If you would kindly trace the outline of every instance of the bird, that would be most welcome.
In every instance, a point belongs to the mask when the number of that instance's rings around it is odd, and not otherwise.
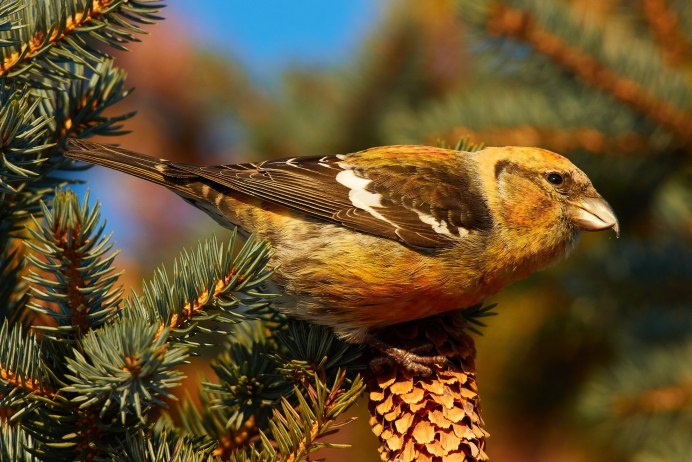
[[[567,256],[575,246],[582,231],[612,230],[619,236],[619,223],[609,203],[597,192],[587,175],[562,155],[541,148],[516,146],[490,147],[471,152],[417,145],[399,145],[376,147],[349,154],[307,156],[219,166],[199,166],[151,157],[119,147],[72,139],[65,154],[69,158],[114,169],[166,187],[211,216],[222,225],[252,233],[269,242],[274,249],[271,264],[275,269],[273,279],[283,293],[277,304],[287,315],[333,328],[337,336],[351,343],[371,343],[385,351],[389,347],[375,340],[378,329],[479,304],[504,287]],[[424,358],[409,354],[403,361],[424,362]]]

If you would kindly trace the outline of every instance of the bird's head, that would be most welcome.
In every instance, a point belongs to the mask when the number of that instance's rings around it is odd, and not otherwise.
[[[537,237],[535,231],[540,230],[558,235],[577,234],[578,231],[597,231],[611,229],[618,235],[619,225],[613,210],[595,189],[586,174],[564,157],[555,153],[543,149],[526,147],[504,147],[502,148],[487,148],[477,153],[485,170],[482,174],[484,181],[495,183],[489,188],[493,193],[489,200],[497,202],[501,206],[494,209],[502,211],[503,216],[499,217],[504,226],[519,233],[526,231],[530,236]]]

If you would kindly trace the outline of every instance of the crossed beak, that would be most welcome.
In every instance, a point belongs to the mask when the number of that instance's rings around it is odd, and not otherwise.
[[[573,222],[579,229],[587,231],[598,231],[608,229],[612,229],[619,238],[619,226],[618,221],[610,205],[600,196],[594,197],[587,197],[568,203],[572,206],[570,215]]]

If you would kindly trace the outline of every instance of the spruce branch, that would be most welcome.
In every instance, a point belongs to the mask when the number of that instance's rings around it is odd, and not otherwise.
[[[682,31],[678,15],[670,6],[667,0],[640,0],[639,3],[645,18],[651,29],[652,34],[658,46],[659,50],[671,66],[679,66],[689,61],[692,57],[692,45],[687,37]]]
[[[635,452],[631,460],[638,462],[687,462],[692,451],[692,439],[689,438],[689,433],[686,428],[677,431],[669,441],[661,441],[654,443],[649,447],[640,451]]]
[[[606,152],[621,155],[640,153],[651,142],[648,138],[635,132],[623,133],[614,136],[592,127],[585,127],[568,130],[545,127],[538,127],[527,124],[519,126],[498,128],[474,129],[461,124],[443,133],[430,135],[430,139],[437,138],[445,140],[452,140],[467,137],[472,140],[483,140],[492,146],[504,144],[522,146],[529,146],[540,145],[557,152],[567,152],[580,150],[592,153],[602,153]]]
[[[295,393],[295,386],[304,391],[313,388],[314,377],[318,377],[321,383],[331,383],[343,375],[345,368],[350,368],[345,376],[347,385],[357,378],[355,374],[362,348],[339,341],[329,329],[300,321],[288,321],[279,328],[274,327],[269,335],[266,322],[260,321],[249,321],[237,325],[229,338],[231,342],[224,348],[224,352],[212,366],[218,378],[217,383],[203,383],[203,391],[200,396],[202,407],[201,414],[188,401],[181,415],[183,426],[190,435],[215,446],[215,454],[226,460],[235,451],[246,447],[258,438],[282,400],[287,399],[295,407],[301,403]]]
[[[505,145],[540,146],[559,152],[567,152],[577,150],[631,157],[635,154],[664,152],[671,145],[670,137],[654,137],[641,133],[641,120],[634,112],[622,110],[618,105],[604,105],[602,99],[594,96],[590,90],[580,89],[574,92],[565,92],[558,88],[538,88],[534,85],[513,83],[509,85],[503,80],[489,79],[475,85],[473,91],[466,91],[430,106],[423,114],[412,114],[399,117],[390,129],[390,139],[412,143],[424,142],[450,145],[461,139],[467,138],[472,142],[495,146]],[[492,92],[495,98],[487,99],[488,92]],[[555,120],[560,120],[560,127],[555,127]]]
[[[460,310],[459,315],[463,318],[465,327],[468,330],[478,335],[482,335],[481,329],[487,327],[487,325],[483,320],[483,318],[497,315],[497,311],[494,311],[497,306],[497,304],[484,305],[483,303]]]
[[[67,136],[106,135],[123,134],[121,122],[130,117],[132,113],[106,117],[103,112],[129,94],[124,87],[125,76],[123,71],[114,67],[110,61],[95,65],[95,71],[78,67],[84,79],[71,81],[64,89],[37,89],[15,83],[0,82],[0,152],[2,163],[0,170],[0,201],[4,206],[0,212],[0,237],[22,237],[19,231],[30,214],[38,214],[41,210],[38,202],[51,196],[55,188],[63,185],[69,181],[51,174],[57,169],[70,170],[75,168],[72,162],[61,155]]]
[[[187,436],[196,441],[199,449],[214,447],[213,454],[225,460],[290,460],[305,451],[310,452],[323,445],[313,440],[335,430],[340,425],[332,422],[351,402],[349,398],[342,402],[340,396],[352,392],[357,396],[362,385],[355,371],[361,347],[348,346],[337,340],[328,329],[299,321],[290,321],[269,331],[265,321],[249,321],[236,325],[222,354],[212,366],[218,378],[215,383],[204,383],[200,397],[201,411],[188,400],[179,416]],[[326,384],[333,384],[327,404],[320,393],[328,388]],[[337,405],[337,401],[344,403],[346,407],[331,410],[323,408]],[[312,409],[313,416],[309,419],[302,409]],[[277,415],[277,409],[283,409],[281,415]],[[297,435],[304,432],[302,441]],[[350,367],[348,373],[342,366]],[[300,424],[290,419],[299,419]]]
[[[50,338],[63,341],[68,341],[104,324],[117,312],[122,289],[117,284],[120,274],[111,266],[117,253],[111,251],[110,235],[104,236],[105,222],[100,222],[100,206],[89,207],[87,193],[81,204],[76,194],[69,190],[57,192],[51,208],[42,202],[43,222],[33,218],[35,228],[29,231],[33,239],[25,243],[32,252],[25,257],[33,267],[25,279],[32,284],[29,307],[36,312],[53,318],[57,326],[34,326]]]
[[[1,50],[0,75],[27,80],[42,84],[47,76],[59,82],[81,77],[74,72],[68,62],[92,67],[107,55],[92,46],[91,40],[99,41],[113,48],[125,50],[124,44],[138,40],[135,34],[143,33],[139,23],[151,24],[159,18],[155,14],[163,7],[160,2],[149,0],[74,0],[45,2],[38,0],[22,0],[15,8],[4,11],[13,27],[5,29],[0,37],[7,43]]]
[[[680,433],[692,427],[692,342],[688,340],[675,346],[653,348],[649,345],[632,345],[624,352],[616,367],[598,373],[586,389],[579,404],[579,409],[583,417],[594,424],[601,437],[609,439],[609,444],[625,452],[631,453],[652,451],[665,442],[673,443],[681,437]]]
[[[45,141],[48,137],[49,116],[36,114],[41,101],[34,98],[29,87],[25,86],[7,85],[4,81],[0,81],[0,152],[2,156],[2,168],[0,172],[0,192],[3,202],[10,199],[21,191],[27,181],[36,178],[40,172],[36,170],[45,160],[42,156],[42,151],[51,145]]]
[[[213,402],[218,398],[210,388],[208,384],[202,383],[203,386],[199,395],[199,407],[188,396],[179,409],[178,415],[183,433],[187,438],[194,442],[196,448],[200,451],[211,449],[215,455],[226,461],[238,449],[245,448],[251,444],[252,438],[256,438],[259,432],[258,422],[251,413],[246,421],[230,426],[234,421],[231,414],[236,410],[220,406],[213,406]]]
[[[178,410],[177,416],[185,435],[195,441],[199,449],[214,448],[214,453],[225,460],[231,452],[250,443],[251,438],[256,437],[259,429],[257,416],[262,416],[265,422],[280,393],[276,389],[289,387],[276,382],[281,379],[272,357],[276,354],[277,345],[268,332],[269,326],[265,321],[255,320],[248,320],[233,325],[223,348],[223,353],[214,360],[211,366],[216,373],[217,380],[213,382],[208,379],[202,379],[198,396],[200,406],[195,404],[189,394]]]
[[[289,320],[285,329],[277,332],[276,337],[281,347],[280,353],[275,358],[283,375],[297,381],[303,381],[305,374],[316,374],[325,382],[332,381],[345,370],[349,379],[353,377],[356,371],[364,369],[365,365],[360,360],[363,353],[363,345],[350,344],[338,339],[331,328],[296,320]]]
[[[74,358],[67,358],[67,366],[71,373],[65,376],[71,384],[61,389],[63,393],[75,394],[71,401],[78,404],[80,409],[100,407],[98,415],[100,419],[112,414],[119,415],[121,424],[125,424],[129,415],[137,416],[138,421],[144,423],[147,411],[154,406],[166,407],[164,399],[176,399],[167,389],[178,386],[183,376],[175,367],[185,363],[188,355],[186,346],[168,343],[168,328],[161,331],[157,325],[149,325],[141,319],[120,319],[98,330],[92,330],[80,341],[81,351],[74,351]]]
[[[351,381],[347,380],[345,371],[340,371],[330,386],[315,374],[310,375],[302,384],[293,386],[292,399],[283,397],[273,406],[272,415],[265,426],[258,432],[254,419],[248,419],[249,428],[241,427],[233,435],[242,439],[235,441],[223,441],[214,449],[213,454],[224,460],[235,462],[254,461],[258,462],[307,460],[311,453],[326,447],[341,448],[346,446],[341,444],[325,443],[319,440],[335,431],[352,420],[338,421],[339,417],[360,397],[364,390],[364,385],[359,375]],[[250,441],[243,430],[249,430],[252,437]]]
[[[134,112],[115,115],[104,115],[105,111],[129,95],[130,89],[125,88],[126,72],[115,66],[112,60],[104,60],[94,66],[94,69],[81,68],[80,74],[83,78],[71,80],[67,88],[40,90],[34,90],[41,103],[39,111],[52,117],[50,127],[56,144],[63,150],[67,137],[116,136],[128,133],[123,129],[122,122],[133,116]],[[61,156],[51,156],[52,161],[58,163],[52,168],[63,168],[73,163]]]
[[[233,252],[236,242],[235,231],[227,244],[219,244],[215,237],[200,244],[195,251],[184,250],[174,263],[172,281],[163,266],[157,269],[152,280],[143,284],[143,296],[131,296],[125,302],[123,313],[128,317],[140,317],[159,324],[161,329],[172,327],[174,336],[182,338],[197,332],[211,332],[209,328],[200,325],[201,321],[217,320],[224,322],[237,322],[264,312],[272,295],[262,292],[263,283],[273,274],[266,266],[272,251],[265,242],[250,237],[234,257]],[[216,313],[207,313],[213,308]]]
[[[22,280],[21,275],[24,268],[24,260],[18,246],[14,245],[17,241],[12,239],[7,238],[0,246],[0,320],[9,319],[14,323],[22,319],[24,314],[23,309],[28,299],[28,285]]]
[[[271,359],[271,355],[276,353],[276,346],[267,340],[248,346],[236,343],[228,345],[227,350],[214,361],[212,368],[219,379],[219,383],[203,383],[205,393],[209,400],[210,410],[217,412],[224,417],[224,428],[232,430],[237,441],[237,433],[243,429],[250,437],[256,434],[258,429],[264,426],[274,407],[280,398],[291,392],[290,385],[281,379],[277,363]],[[247,439],[233,442],[241,446]]]
[[[586,52],[565,42],[563,38],[541,26],[530,11],[510,7],[502,3],[498,3],[489,9],[486,21],[487,28],[492,34],[522,41],[530,45],[537,51],[571,72],[587,85],[607,93],[626,105],[676,134],[683,141],[688,140],[692,131],[692,115],[659,97],[634,80],[618,73]]]
[[[484,143],[480,141],[474,141],[467,137],[459,137],[454,147],[454,149],[458,151],[469,152],[475,152],[481,150],[485,147]]]
[[[45,160],[40,153],[51,144],[45,142],[48,137],[48,117],[35,114],[39,103],[33,100],[28,87],[8,84],[0,79],[0,266],[0,320],[10,316],[20,316],[22,308],[26,302],[27,286],[22,281],[20,276],[24,266],[21,247],[13,239],[22,233],[23,223],[37,206],[38,197],[31,192],[30,183],[37,181],[40,177],[41,165]]]
[[[2,306],[3,317],[20,311],[26,301],[26,287],[18,278],[24,266],[23,247],[12,240],[25,237],[25,224],[31,214],[38,215],[42,212],[40,201],[51,197],[56,187],[63,185],[68,180],[50,175],[57,169],[71,169],[71,162],[61,155],[59,147],[63,145],[68,134],[116,134],[121,132],[120,122],[131,115],[103,116],[103,111],[123,98],[128,92],[123,89],[124,73],[107,62],[97,66],[97,72],[85,81],[73,81],[66,92],[55,90],[38,90],[15,84],[0,83],[0,156],[2,163],[0,170],[0,202],[3,206],[0,210],[0,242],[4,243],[0,256],[0,299]]]
[[[30,401],[31,396],[42,396],[50,398],[54,395],[50,387],[50,374],[43,361],[41,347],[34,334],[26,332],[21,326],[10,326],[6,319],[0,328],[0,382],[0,420],[14,421],[29,413],[36,406]]]
[[[163,430],[163,431],[146,432],[142,431],[128,433],[121,447],[113,448],[113,452],[107,457],[95,460],[106,462],[138,462],[142,461],[155,462],[220,462],[225,459],[218,458],[206,451],[200,451],[191,443],[180,437],[175,432]]]
[[[20,427],[16,427],[4,424],[0,417],[0,461],[27,462],[42,462],[38,458],[31,454],[27,449],[33,447],[33,438]]]
[[[33,460],[33,449],[44,436],[40,430],[50,418],[47,410],[52,408],[59,397],[52,388],[52,373],[44,363],[42,347],[34,334],[17,325],[11,327],[6,319],[0,329],[0,336],[3,340],[0,346],[0,460]],[[13,457],[3,458],[3,454],[12,454]]]
[[[0,4],[0,48],[10,46],[16,43],[15,41],[7,37],[7,35],[11,30],[20,27],[13,24],[12,20],[13,16],[19,12],[23,6],[21,0],[9,0]]]
[[[483,142],[475,142],[468,136],[459,136],[453,145],[449,144],[447,140],[448,139],[438,138],[436,145],[440,147],[446,149],[452,149],[457,151],[466,152],[475,152],[480,150],[484,148],[485,146]]]
[[[335,420],[348,409],[360,396],[365,388],[363,380],[359,377],[352,381],[349,387],[345,387],[346,371],[339,374],[330,387],[315,375],[307,386],[304,394],[297,386],[293,391],[299,402],[297,408],[286,399],[282,397],[280,409],[274,409],[274,415],[269,424],[271,439],[276,445],[276,460],[288,462],[304,460],[312,453],[322,448],[331,447],[345,447],[344,445],[319,442],[321,438],[333,432],[348,421],[340,423]],[[264,448],[269,448],[269,435],[262,432],[261,437]]]

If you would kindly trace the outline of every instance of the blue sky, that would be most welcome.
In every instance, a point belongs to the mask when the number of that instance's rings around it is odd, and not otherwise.
[[[356,50],[365,33],[378,19],[383,9],[390,0],[292,0],[263,0],[259,1],[237,0],[208,0],[202,1],[180,0],[168,3],[162,15],[182,19],[192,27],[185,33],[191,33],[201,46],[232,55],[248,66],[252,73],[265,77],[278,71],[287,64],[295,62],[321,65],[336,64]]]

